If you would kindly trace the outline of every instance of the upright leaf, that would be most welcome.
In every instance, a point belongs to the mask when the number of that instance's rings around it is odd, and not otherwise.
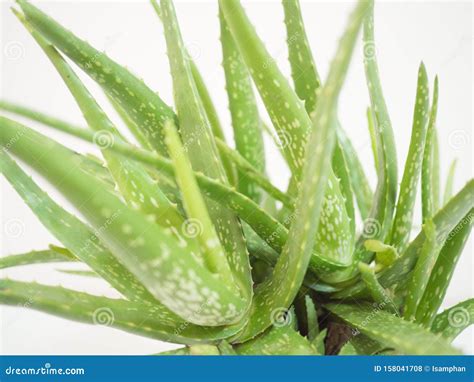
[[[219,12],[221,37],[221,41],[223,56],[223,65],[226,81],[226,86],[234,136],[237,151],[250,163],[259,171],[263,172],[265,168],[265,156],[261,124],[256,101],[253,91],[250,75],[246,66],[234,41],[221,10]],[[248,180],[245,172],[239,171],[238,176],[238,190],[257,202],[260,200],[260,194]]]
[[[365,335],[378,341],[386,346],[391,347],[404,354],[417,355],[442,355],[461,354],[458,350],[450,346],[448,342],[423,328],[413,323],[404,320],[382,310],[378,305],[374,306],[370,305],[328,304],[326,308]]]
[[[212,342],[216,343],[238,331],[238,327],[227,326],[223,327],[200,327],[178,318],[162,307],[142,303],[96,296],[56,286],[48,286],[39,284],[0,279],[0,303],[15,306],[24,305],[25,301],[32,301],[27,307],[69,319],[89,324],[114,327],[131,333],[156,339],[162,341],[189,344],[207,343]]]
[[[299,98],[304,101],[306,112],[310,115],[315,111],[319,92],[320,92],[321,82],[309,44],[304,26],[299,0],[282,0],[284,12],[287,37],[287,44],[292,75],[295,91]],[[362,214],[364,219],[370,206],[371,192],[367,182],[366,176],[357,155],[342,128],[338,124],[338,145],[340,145],[346,162],[350,165],[352,170],[350,175],[351,187],[355,193]],[[354,218],[351,214],[352,208],[348,203],[348,199],[344,191],[345,186],[341,184],[342,190],[346,201],[346,205],[350,219]],[[340,178],[345,175],[337,172],[344,169],[333,164],[335,174]],[[337,153],[337,146],[335,153]]]
[[[364,22],[363,36],[364,50],[364,62],[366,78],[371,104],[371,108],[374,114],[377,149],[377,164],[378,162],[377,175],[378,179],[377,186],[369,215],[365,222],[365,226],[369,227],[375,224],[377,227],[376,235],[371,238],[384,240],[389,231],[396,199],[397,187],[397,158],[394,137],[391,122],[385,101],[379,74],[374,37],[374,25],[373,4],[372,4]],[[363,260],[367,260],[371,254],[362,254]]]
[[[282,0],[284,12],[287,37],[287,42],[289,58],[295,90],[299,98],[304,101],[306,112],[311,115],[316,109],[318,95],[318,91],[322,85],[312,56],[303,22],[299,0]]]
[[[203,78],[196,64],[187,50],[186,55],[189,61],[191,71],[196,87],[197,91],[210,125],[214,137],[225,141],[225,137],[222,128],[217,112]],[[236,178],[235,169],[227,158],[222,157],[221,160],[230,184],[235,185],[236,183]],[[162,16],[163,16],[160,5],[158,4],[157,0],[151,0],[151,3],[157,15],[162,22]]]
[[[346,162],[350,170],[349,172],[351,187],[355,197],[360,214],[363,220],[367,218],[370,210],[373,198],[373,193],[368,182],[367,176],[364,171],[364,169],[351,142],[342,128],[338,125],[337,133],[338,143],[342,148]]]
[[[400,192],[391,231],[391,243],[401,252],[405,249],[408,243],[411,231],[412,225],[414,207],[420,174],[426,135],[429,106],[429,101],[428,80],[424,64],[421,63],[418,75],[418,81],[412,131],[409,149],[405,163],[405,167],[400,187]]]
[[[430,218],[436,211],[439,205],[439,184],[436,184],[435,178],[437,170],[436,167],[440,165],[436,163],[435,152],[436,128],[436,120],[438,104],[438,79],[436,76],[434,86],[433,97],[426,137],[425,147],[423,155],[421,184],[422,204],[422,211],[423,221]]]

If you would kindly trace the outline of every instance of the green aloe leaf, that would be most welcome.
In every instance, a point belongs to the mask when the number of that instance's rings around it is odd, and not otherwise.
[[[162,154],[166,153],[162,128],[166,120],[176,118],[173,110],[162,101],[159,96],[144,83],[125,68],[112,60],[104,54],[76,36],[37,8],[25,0],[18,0],[28,22],[46,38],[53,45],[72,60],[106,91],[125,111],[140,129],[152,147]]]
[[[299,0],[282,0],[287,36],[287,42],[289,58],[295,90],[299,98],[304,101],[306,111],[309,115],[316,110],[318,95],[318,90],[321,86],[321,81],[318,74],[309,45],[304,26]]]
[[[238,50],[221,10],[220,9],[219,14],[221,37],[221,41],[223,56],[223,66],[225,75],[227,92],[236,149],[242,156],[260,172],[265,171],[265,156],[261,124],[260,118],[249,72]],[[245,172],[238,171],[238,190],[257,202],[261,199],[258,191],[249,180]]]
[[[367,8],[367,2],[360,1],[350,17],[347,28],[340,41],[335,60],[333,62],[325,85],[322,90],[320,103],[313,118],[314,125],[308,145],[313,150],[307,150],[301,186],[295,208],[295,218],[291,223],[288,239],[269,279],[256,288],[249,321],[239,341],[252,338],[272,324],[275,315],[288,307],[295,297],[303,279],[312,254],[324,197],[324,192],[328,179],[332,154],[336,138],[336,112],[338,98],[352,54],[358,32]]]
[[[181,36],[173,4],[168,0],[161,0],[162,20],[164,27],[173,84],[175,103],[179,120],[180,133],[194,170],[203,172],[204,174],[225,184],[228,183],[211,129],[196,88],[187,56]],[[207,200],[209,213],[214,224],[219,238],[225,250],[229,264],[236,280],[239,284],[239,289],[248,300],[251,295],[251,274],[247,251],[240,223],[236,216],[228,210],[221,208],[215,201]]]
[[[209,215],[204,199],[194,176],[190,161],[182,144],[176,128],[173,122],[170,121],[165,124],[165,141],[168,147],[168,151],[173,163],[177,182],[181,192],[184,205],[189,221],[193,221],[200,226],[197,235],[197,240],[199,241],[201,250],[202,258],[206,266],[211,272],[219,274],[229,287],[234,284],[231,271],[213,224]]]
[[[316,307],[313,301],[309,295],[305,295],[305,304],[307,319],[307,337],[310,342],[319,334],[319,326]]]
[[[378,69],[374,32],[374,25],[373,4],[366,17],[364,24],[363,40],[364,46],[364,62],[366,78],[371,104],[371,108],[374,114],[374,120],[376,136],[376,140],[377,162],[378,166],[377,171],[378,182],[373,201],[371,205],[371,210],[365,222],[365,227],[364,231],[371,231],[374,225],[377,227],[375,235],[370,238],[384,240],[390,229],[397,191],[397,156],[395,146],[394,136],[391,122],[384,97]],[[366,254],[362,256],[363,260],[370,258],[370,254]]]
[[[399,256],[398,251],[393,246],[387,245],[377,240],[365,240],[364,245],[367,250],[375,253],[376,271],[380,270],[387,266],[391,265]]]
[[[198,94],[204,110],[209,122],[214,137],[225,141],[225,137],[219,119],[218,114],[204,80],[196,64],[190,55],[189,52],[185,51],[186,56],[189,63],[192,75],[196,88]],[[227,158],[221,157],[222,163],[223,166],[230,184],[235,185],[237,181],[236,178],[235,169]],[[159,19],[163,22],[163,14],[157,0],[151,0],[151,3]]]
[[[303,165],[304,150],[306,146],[307,135],[311,128],[311,122],[303,107],[302,103],[295,94],[258,37],[245,12],[239,1],[232,0],[228,1],[220,1],[219,3],[227,25],[256,85],[268,111],[292,171],[300,173]]]
[[[237,354],[233,348],[227,341],[223,340],[217,346],[221,355],[237,355]]]
[[[327,327],[317,334],[317,335],[311,342],[313,346],[316,350],[319,355],[324,355],[325,353],[325,341],[327,334]]]
[[[358,266],[360,271],[362,280],[365,284],[374,302],[387,306],[388,310],[397,315],[398,315],[398,310],[392,299],[386,290],[382,287],[378,281],[374,271],[370,266],[364,263],[360,262]]]
[[[423,230],[425,233],[425,241],[415,266],[408,282],[407,291],[404,308],[404,318],[410,320],[414,320],[418,305],[424,293],[434,266],[438,257],[441,246],[438,242],[438,239],[436,233],[436,227],[432,221],[429,220],[424,223]]]
[[[440,334],[449,341],[453,341],[461,332],[474,323],[474,299],[468,299],[468,300],[461,302],[437,315],[431,327],[432,332]]]
[[[0,258],[0,269],[2,269],[19,266],[35,264],[55,263],[58,262],[74,262],[78,260],[73,255],[69,256],[63,254],[51,249],[47,250],[35,251],[31,251],[27,253],[5,256]]]
[[[26,301],[32,301],[26,307],[45,312],[69,319],[95,325],[115,327],[128,332],[164,341],[185,344],[193,344],[217,342],[235,333],[236,327],[200,327],[183,320],[176,321],[176,316],[160,306],[96,296],[56,286],[48,286],[36,283],[28,283],[10,280],[0,280],[0,303],[15,306],[19,305],[23,306]]]
[[[461,354],[458,350],[452,347],[447,341],[423,328],[415,324],[402,319],[382,310],[379,305],[367,305],[330,304],[325,306],[328,310],[359,331],[367,336],[376,340],[388,347],[391,347],[404,354],[421,355],[440,355]]]
[[[315,351],[308,340],[303,337],[288,325],[277,327],[273,327],[256,338],[234,347],[235,350],[238,355],[314,355]]]
[[[293,175],[289,190],[293,196],[296,192],[301,175],[305,147],[312,127],[312,122],[305,110],[302,102],[294,92],[261,41],[256,33],[239,1],[235,0],[220,1],[220,5],[228,26],[261,96],[277,133],[280,143]],[[343,210],[344,201],[339,188],[339,184],[331,169],[329,179],[334,188],[326,190],[327,199],[335,198],[335,203]],[[334,221],[326,222],[325,216],[322,220],[321,228],[331,224],[335,225]]]
[[[474,212],[472,209],[449,233],[432,271],[427,285],[416,312],[416,320],[428,327],[432,324],[434,318],[444,298],[453,274],[454,270],[471,232],[474,219]]]
[[[436,162],[435,153],[436,127],[436,121],[438,105],[438,77],[435,78],[434,86],[433,97],[426,136],[426,141],[423,155],[421,184],[422,200],[422,211],[423,221],[430,218],[436,211],[439,206],[439,182],[437,185],[435,180],[437,171],[436,167],[440,164]]]
[[[54,128],[58,130],[66,132],[70,129],[77,130],[82,130],[86,127],[77,126],[71,123],[25,106],[15,103],[0,100],[0,110],[15,114]],[[103,164],[103,162],[91,155],[83,156],[82,169],[98,179],[103,181],[105,186],[112,192],[114,192],[115,182],[107,168]]]
[[[349,174],[351,183],[351,187],[355,197],[360,214],[363,220],[367,219],[372,203],[373,197],[373,193],[369,185],[369,183],[363,167],[351,142],[342,128],[340,126],[337,130],[338,143],[342,148],[346,162],[350,169]]]
[[[368,106],[366,113],[369,133],[371,141],[372,152],[373,154],[375,167],[376,171],[379,167],[379,164],[377,148],[377,134],[375,130],[375,117],[373,112],[371,108],[369,107]]]
[[[339,180],[341,191],[345,201],[345,207],[350,224],[352,236],[355,236],[355,222],[354,199],[353,191],[351,182],[349,164],[345,155],[343,147],[338,139],[335,144],[334,151],[332,161],[332,167]]]
[[[423,154],[425,143],[429,109],[429,99],[428,80],[425,67],[423,63],[421,63],[418,74],[418,79],[416,99],[413,121],[413,125],[409,149],[405,163],[405,167],[400,187],[400,192],[391,231],[391,243],[401,252],[405,249],[408,244],[412,226],[414,206],[416,198],[417,189],[421,171],[421,166],[423,159]]]
[[[118,131],[68,64],[61,56],[56,49],[52,46],[26,22],[21,14],[15,13],[50,60],[64,81],[73,96],[90,128],[96,131],[95,140],[101,148],[109,169],[113,176],[122,194],[129,203],[158,223],[165,226],[180,227],[184,221],[178,212],[141,165],[107,151],[107,147],[114,144],[114,140],[122,140]]]
[[[79,270],[61,269],[56,269],[57,271],[62,273],[76,276],[89,277],[99,277],[99,276],[96,272],[87,270]]]
[[[42,190],[36,184],[10,157],[7,153],[2,150],[0,157],[1,172],[44,225],[62,244],[72,252],[73,256],[87,264],[118,291],[131,300],[143,300],[155,303],[156,301],[128,270],[114,258],[112,254],[103,246],[98,237],[98,231],[91,228],[76,217],[65,210],[56,203]],[[61,251],[63,257],[67,252]],[[6,129],[3,122],[2,129]]]
[[[112,251],[113,255],[143,283],[153,296],[178,315],[194,323],[202,325],[218,325],[236,322],[245,311],[245,302],[230,291],[228,287],[219,282],[220,278],[202,267],[192,254],[191,249],[187,244],[177,240],[171,232],[148,221],[144,215],[122,203],[118,198],[104,190],[98,181],[84,173],[77,172],[77,158],[65,147],[13,121],[0,117],[1,133],[0,138],[3,146],[37,170],[73,203],[95,229],[100,240]],[[177,285],[186,285],[193,293],[180,293]]]

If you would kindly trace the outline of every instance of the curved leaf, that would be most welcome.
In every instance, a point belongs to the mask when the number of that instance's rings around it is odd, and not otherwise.
[[[176,118],[173,110],[161,100],[159,96],[144,83],[125,68],[94,48],[86,42],[78,38],[68,30],[34,6],[25,0],[19,0],[18,3],[21,7],[26,17],[27,21],[58,49],[72,60],[106,91],[125,111],[140,129],[152,147],[164,155],[166,150],[162,128],[166,120]]]
[[[142,303],[96,296],[56,286],[48,286],[35,283],[30,283],[8,280],[0,280],[0,302],[7,305],[22,306],[52,314],[65,318],[91,324],[114,327],[135,334],[152,338],[163,341],[185,344],[216,343],[228,337],[239,329],[235,327],[200,327],[183,320],[176,321],[173,314],[169,315],[169,311],[161,307]]]
[[[26,265],[39,264],[62,262],[73,262],[78,260],[73,255],[69,256],[63,254],[51,249],[46,250],[38,251],[31,251],[27,253],[5,256],[0,258],[0,269]]]
[[[253,89],[249,72],[236,46],[221,10],[219,10],[219,14],[221,37],[221,41],[223,56],[223,65],[226,81],[226,87],[234,134],[236,149],[242,156],[259,171],[263,172],[265,168],[265,156],[261,126],[261,122]],[[248,180],[245,172],[240,171],[238,174],[238,190],[258,203],[260,198],[259,192],[255,188]]]
[[[426,326],[430,326],[444,298],[453,274],[456,265],[468,239],[471,231],[474,219],[474,210],[471,210],[449,233],[432,271],[427,285],[416,312],[416,320]]]
[[[458,350],[449,345],[450,344],[440,337],[413,323],[404,320],[382,310],[379,305],[372,306],[367,305],[330,304],[325,306],[328,310],[365,335],[378,341],[386,346],[391,347],[404,354],[419,355],[440,355],[461,354]]]
[[[235,351],[238,355],[312,355],[316,354],[314,349],[308,341],[292,328],[289,326],[283,326],[281,327],[274,327],[254,339],[238,345],[234,347]]]
[[[119,199],[102,188],[99,182],[86,174],[77,171],[76,158],[68,149],[52,140],[8,119],[0,117],[1,133],[0,138],[3,146],[37,170],[51,182],[86,218],[97,231],[97,235],[119,261],[144,284],[151,294],[176,314],[194,323],[202,325],[218,325],[236,322],[245,311],[245,302],[229,290],[227,286],[219,282],[219,277],[202,267],[193,255],[189,246],[184,242],[178,242],[171,232],[148,221],[145,216],[123,204]],[[178,286],[189,289],[192,293],[182,292]]]
[[[439,204],[439,183],[437,184],[435,179],[437,170],[435,166],[439,166],[439,163],[436,163],[435,153],[436,127],[436,122],[438,103],[438,77],[435,78],[434,86],[433,97],[426,136],[425,149],[424,148],[422,167],[421,189],[422,195],[422,211],[423,221],[430,218],[438,208]]]

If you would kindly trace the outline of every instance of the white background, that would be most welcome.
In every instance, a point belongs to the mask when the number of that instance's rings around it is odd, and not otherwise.
[[[456,191],[472,176],[472,4],[468,2],[381,2],[376,6],[376,38],[381,76],[398,146],[399,169],[403,169],[409,141],[418,66],[421,60],[425,61],[431,84],[436,73],[440,78],[440,103],[438,115],[442,174],[444,180],[450,161],[459,158],[455,186]],[[160,23],[147,2],[88,1],[74,2],[39,2],[41,8],[96,47],[103,50],[137,74],[168,103],[172,105],[172,91],[164,39]],[[170,349],[174,346],[108,328],[71,322],[31,310],[14,307],[1,307],[2,324],[0,346],[4,354],[148,354]],[[80,113],[52,66],[9,10],[14,2],[4,0],[1,4],[1,28],[2,38],[1,97],[45,111],[79,124],[83,123]],[[232,140],[221,62],[216,2],[187,2],[179,1],[176,5],[182,32],[188,49],[200,68],[217,106],[228,138]],[[2,255],[13,254],[46,247],[48,243],[57,243],[2,178]],[[359,43],[340,101],[340,119],[367,169],[373,185],[375,178],[365,117],[368,100],[363,71],[361,48]],[[302,7],[308,34],[320,74],[324,79],[352,2],[302,1]],[[280,1],[246,1],[245,5],[260,35],[285,74],[289,76],[283,17]],[[7,277],[70,287],[98,294],[114,295],[101,281],[63,275],[51,265],[18,268],[4,272]],[[472,240],[467,246],[455,273],[444,306],[449,306],[472,296]],[[288,171],[267,141],[268,171],[277,186],[285,187]],[[42,131],[81,152],[90,151],[89,145],[42,127]],[[473,351],[471,328],[454,342],[470,355]],[[104,108],[110,110],[96,86],[84,76],[85,83],[96,93]],[[60,202],[66,202],[36,175],[35,180]],[[14,222],[19,228],[19,235],[15,237],[6,234]],[[418,202],[416,213],[418,223],[420,206]]]

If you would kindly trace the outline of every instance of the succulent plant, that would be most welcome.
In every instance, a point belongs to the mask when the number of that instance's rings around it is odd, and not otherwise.
[[[42,263],[83,262],[91,270],[74,272],[77,276],[102,278],[121,294],[121,298],[107,298],[60,287],[0,279],[0,303],[14,305],[30,300],[28,307],[89,324],[108,318],[110,326],[154,339],[186,345],[170,354],[459,354],[450,342],[474,320],[474,304],[472,298],[438,314],[458,259],[469,236],[473,221],[474,183],[471,179],[455,196],[451,195],[452,175],[447,183],[445,199],[441,202],[436,122],[439,83],[436,78],[431,105],[426,69],[422,62],[419,69],[411,141],[399,187],[394,137],[378,71],[374,41],[373,2],[360,0],[350,15],[325,82],[320,79],[309,47],[298,0],[283,0],[292,83],[288,81],[266,49],[238,0],[219,0],[219,15],[224,72],[236,149],[226,143],[221,124],[204,81],[184,45],[172,1],[151,2],[163,25],[174,91],[174,107],[169,106],[139,78],[56,22],[26,0],[18,0],[17,16],[57,70],[81,110],[88,128],[74,125],[41,112],[2,100],[0,110],[58,129],[99,147],[103,158],[82,155],[10,118],[0,116],[2,174],[62,246],[0,258],[0,268]],[[377,188],[372,191],[362,165],[338,118],[338,99],[361,28],[370,105],[367,116],[377,174]],[[262,136],[270,130],[292,174],[287,191],[281,191],[267,178]],[[100,85],[136,140],[130,142],[114,125],[64,58],[68,58]],[[73,215],[48,196],[17,163],[16,158],[33,168],[73,204],[80,216]],[[419,187],[422,200],[422,230],[412,239],[414,205]],[[254,88],[258,91],[271,121],[271,128],[261,121]]]

